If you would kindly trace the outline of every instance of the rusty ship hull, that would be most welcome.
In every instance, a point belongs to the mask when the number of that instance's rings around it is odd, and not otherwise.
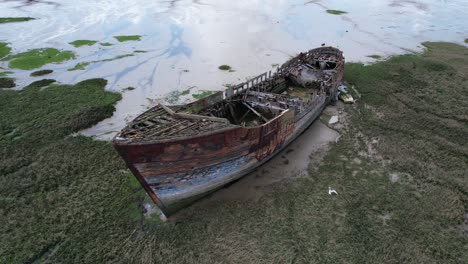
[[[198,199],[243,176],[269,160],[296,138],[319,116],[328,103],[336,99],[337,88],[341,83],[343,72],[344,58],[340,50],[330,47],[322,47],[300,54],[279,67],[275,73],[265,73],[245,82],[190,104],[182,106],[170,106],[158,105],[136,118],[113,139],[113,145],[137,179],[165,215],[170,215]]]

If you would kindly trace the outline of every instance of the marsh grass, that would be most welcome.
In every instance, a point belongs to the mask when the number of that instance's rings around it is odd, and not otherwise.
[[[42,76],[47,75],[53,72],[53,70],[47,69],[43,69],[45,70],[40,70],[32,72],[30,75],[32,77]]]
[[[35,49],[29,50],[25,52],[20,53],[11,55],[4,58],[1,60],[9,61],[9,67],[12,68],[27,70],[38,68],[50,63],[60,63],[75,58],[75,54],[71,51],[64,51],[58,50],[54,48],[43,48],[41,49]]]
[[[120,42],[133,41],[139,41],[141,40],[141,36],[139,35],[123,35],[121,36],[114,36],[115,39],[118,39],[116,40]]]
[[[467,237],[462,215],[467,212],[468,182],[466,178],[468,159],[465,139],[467,132],[467,48],[452,44],[442,43],[426,43],[427,51],[424,55],[404,55],[370,65],[347,64],[345,74],[347,82],[355,85],[363,96],[358,105],[345,105],[350,124],[341,133],[340,141],[332,145],[319,167],[310,169],[309,176],[277,185],[274,192],[263,196],[259,201],[216,201],[196,204],[184,210],[173,223],[163,223],[153,218],[141,218],[141,203],[146,196],[108,143],[70,134],[111,115],[114,104],[121,96],[103,91],[103,80],[93,80],[71,86],[52,86],[45,89],[27,88],[22,91],[0,91],[0,239],[0,263],[48,262],[53,263],[220,263],[466,263],[468,258]],[[327,194],[328,185],[340,192],[335,198]]]
[[[107,62],[116,60],[128,57],[134,56],[134,54],[125,54],[117,56],[116,56],[112,58],[106,59],[101,60],[91,61],[80,62],[76,64],[73,68],[68,69],[68,71],[83,70],[85,70],[87,66],[88,66],[95,63],[103,62]]]
[[[372,55],[366,56],[374,59],[380,59],[383,57],[381,55],[377,55],[376,54]]]
[[[335,15],[340,15],[348,13],[346,11],[336,10],[326,10],[327,13]]]
[[[227,65],[221,65],[217,68],[224,71],[228,71],[232,69],[231,66]]]
[[[87,46],[91,46],[97,43],[99,41],[91,40],[75,40],[75,41],[68,43],[71,45],[75,47]]]
[[[7,23],[22,22],[31,21],[29,20],[33,20],[36,18],[28,17],[0,17],[0,24]]]
[[[0,72],[0,77],[3,77],[13,73],[14,72],[8,71],[3,71],[5,72]]]
[[[15,79],[14,78],[6,77],[0,77],[0,88],[11,88],[16,87]],[[3,74],[7,75],[5,73],[1,73]]]
[[[12,48],[8,46],[8,43],[2,42],[0,42],[0,59],[10,54],[11,49]]]

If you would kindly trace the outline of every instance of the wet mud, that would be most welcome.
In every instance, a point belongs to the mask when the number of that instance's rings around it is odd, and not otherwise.
[[[174,91],[181,91],[194,86],[207,91],[222,90],[225,84],[235,84],[268,70],[298,53],[324,44],[338,47],[344,51],[347,61],[374,62],[379,55],[384,58],[391,55],[422,50],[421,41],[446,41],[463,43],[468,35],[466,14],[468,7],[463,0],[449,1],[421,0],[409,1],[404,0],[359,2],[327,1],[227,1],[194,1],[190,0],[170,1],[139,0],[123,4],[115,1],[36,1],[0,1],[0,17],[32,17],[37,18],[26,23],[11,23],[1,28],[2,34],[0,41],[8,43],[16,54],[32,49],[51,47],[65,50],[71,47],[68,43],[78,40],[97,40],[101,45],[83,46],[72,50],[78,55],[75,60],[43,66],[54,71],[50,77],[62,83],[75,83],[84,79],[104,77],[108,80],[108,90],[124,93],[123,102],[118,104],[116,114],[111,118],[84,132],[85,135],[100,135],[119,130],[131,119]],[[22,87],[34,81],[27,71],[16,71],[10,76],[17,80],[18,87]],[[119,42],[114,36],[141,36],[140,41]],[[100,61],[77,71],[67,71],[75,66],[92,61]],[[103,59],[118,57],[125,54],[136,54],[113,61],[103,61]],[[217,69],[221,65],[228,65],[236,71],[224,71]],[[327,10],[346,11],[339,15],[328,14]],[[136,87],[134,91],[123,91],[128,86]],[[0,67],[6,67],[8,62],[0,62]]]

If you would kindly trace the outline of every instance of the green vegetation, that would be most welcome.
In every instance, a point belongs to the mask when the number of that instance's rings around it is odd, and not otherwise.
[[[136,50],[133,52],[138,53],[145,53],[148,51],[142,50]]]
[[[128,217],[134,211],[131,188],[128,174],[120,172],[124,168],[109,143],[97,142],[82,136],[70,137],[71,133],[90,126],[111,115],[114,110],[114,104],[122,97],[118,94],[104,91],[106,80],[94,79],[81,82],[75,85],[62,85],[50,87],[42,90],[29,87],[21,91],[0,91],[0,176],[0,211],[2,216],[0,230],[0,263],[8,263],[43,262],[44,257],[57,261],[74,262],[88,246],[86,241],[93,240],[98,243],[103,242],[101,235],[108,233],[105,229],[109,219],[114,218],[119,221],[112,224],[116,229],[129,229],[134,221]],[[96,257],[102,253],[95,252],[90,255],[88,261]],[[78,240],[86,243],[76,248]]]
[[[2,42],[0,42],[0,59],[8,55],[9,54],[10,54],[11,49],[8,45],[8,43]]]
[[[227,65],[220,65],[218,68],[218,69],[226,71],[231,70],[231,66]]]
[[[197,93],[192,94],[192,97],[198,100],[211,95],[216,93],[218,91],[200,91]]]
[[[131,91],[136,89],[137,88],[133,87],[129,86],[131,87],[127,87],[122,90],[124,91]]]
[[[68,69],[68,71],[83,70],[89,65],[93,62],[80,62],[78,63],[72,68]]]
[[[9,67],[12,68],[27,70],[38,68],[50,63],[58,63],[69,60],[75,58],[75,54],[71,51],[61,51],[54,48],[44,48],[40,49],[33,49],[22,53],[11,55],[2,60],[9,60]]]
[[[376,54],[372,55],[366,56],[374,59],[380,59],[383,57],[379,55],[374,55]]]
[[[112,46],[113,44],[112,43],[104,42],[99,44],[102,46]]]
[[[16,87],[15,79],[13,78],[5,77],[1,77],[0,80],[0,88],[11,88]]]
[[[468,38],[463,41],[466,43],[468,43]]]
[[[275,63],[276,64],[271,64],[271,67],[274,68],[279,66],[279,64]]]
[[[68,43],[72,45],[75,47],[87,46],[91,46],[97,43],[97,41],[91,40],[78,40]]]
[[[337,15],[346,14],[347,12],[339,10],[326,10],[326,12],[330,14]]]
[[[51,84],[56,82],[56,80],[52,79],[44,79],[36,81],[35,81],[28,85],[27,88],[41,88],[49,86]]]
[[[28,17],[0,17],[0,24],[5,23],[22,22],[33,20],[34,20],[34,18]]]
[[[53,72],[53,70],[47,69],[43,70],[41,70],[32,72],[30,75],[32,77],[42,76],[45,75],[49,74]]]
[[[129,35],[125,36],[114,36],[114,38],[116,38],[119,42],[132,41],[139,41],[141,40],[141,36],[139,35]]]
[[[26,88],[22,91],[0,91],[0,211],[0,263],[99,263],[108,262],[133,263],[236,263],[467,263],[468,256],[467,224],[463,222],[468,206],[468,182],[466,178],[468,155],[466,147],[467,121],[468,49],[458,45],[443,43],[424,43],[428,50],[422,55],[404,55],[370,65],[346,64],[345,80],[354,85],[364,97],[354,106],[346,105],[345,110],[349,124],[341,130],[340,140],[332,146],[318,167],[311,166],[308,176],[277,184],[272,192],[255,201],[234,200],[212,201],[193,205],[179,215],[176,223],[163,223],[151,218],[142,218],[141,204],[145,199],[141,189],[109,143],[71,134],[111,115],[119,95],[103,91],[103,80],[93,80],[71,86],[62,85],[41,89]],[[328,185],[340,193],[335,197],[327,195]],[[268,173],[257,170],[258,177],[268,177]]]
[[[68,69],[68,71],[83,70],[88,66],[93,63],[101,62],[105,62],[112,61],[120,59],[127,57],[134,56],[133,54],[123,54],[125,55],[120,55],[113,58],[100,60],[96,61],[82,62],[77,63],[73,68]]]
[[[0,77],[3,77],[13,73],[14,72],[8,71],[4,71],[6,72],[0,72]]]

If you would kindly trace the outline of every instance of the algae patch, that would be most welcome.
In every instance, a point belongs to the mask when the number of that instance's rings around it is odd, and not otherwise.
[[[104,62],[112,61],[127,57],[134,56],[134,54],[123,54],[125,55],[120,55],[113,58],[100,60],[94,61],[84,62],[80,62],[76,64],[73,68],[68,69],[68,71],[83,70],[88,66],[93,63]]]
[[[80,62],[78,63],[72,68],[68,69],[68,71],[83,70],[89,65],[93,62]]]
[[[51,63],[58,63],[69,60],[75,58],[75,54],[71,51],[63,51],[53,48],[44,48],[40,49],[35,49],[31,50],[21,53],[8,56],[2,60],[9,60],[9,67],[12,68],[27,70],[38,68],[44,65]]]
[[[9,71],[6,71],[4,72],[0,72],[0,77],[3,77],[8,75],[14,72]]]
[[[15,79],[6,77],[2,77],[1,79],[0,77],[0,88],[12,88],[16,86]]]
[[[57,81],[53,79],[41,79],[43,80],[35,81],[31,83],[27,86],[24,88],[39,88],[46,87],[55,82]]]
[[[348,13],[346,11],[336,10],[332,10],[328,9],[330,10],[326,10],[327,13],[335,15],[340,15]]]
[[[35,71],[30,74],[31,77],[34,77],[41,76],[49,74],[53,72],[53,70],[47,69],[43,70],[41,70]]]
[[[101,42],[100,45],[103,46],[111,46],[114,44],[106,42]]]
[[[382,57],[382,56],[374,54],[375,55],[373,55],[366,56],[374,59],[381,59]]]
[[[29,20],[33,20],[36,18],[28,17],[4,17],[0,18],[0,24],[7,23],[22,22],[31,21]]]
[[[224,71],[230,71],[232,69],[231,66],[227,65],[221,65],[217,68]]]
[[[11,49],[8,45],[8,43],[2,42],[0,42],[0,58],[2,58],[8,55],[9,54],[10,54]]]
[[[141,36],[139,35],[124,35],[120,36],[115,36],[113,37],[119,41],[119,42],[134,41],[139,41],[141,40]]]
[[[91,40],[78,40],[71,42],[68,44],[75,46],[73,47],[78,47],[76,48],[83,46],[91,46],[97,43],[97,41]]]

